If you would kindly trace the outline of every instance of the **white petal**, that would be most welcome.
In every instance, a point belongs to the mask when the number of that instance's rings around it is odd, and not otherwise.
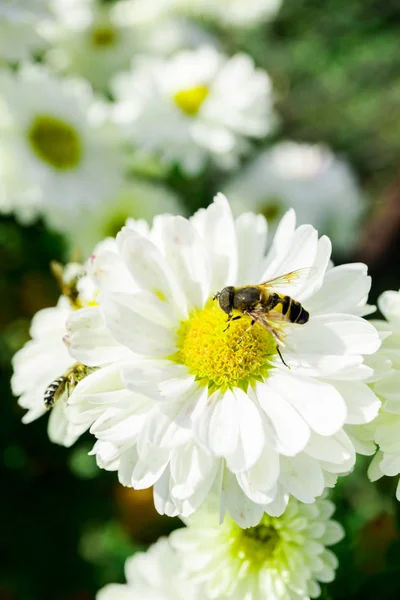
[[[381,396],[385,399],[392,400],[392,406],[396,406],[397,402],[396,401],[400,400],[400,371],[396,371],[392,373],[387,375],[380,380],[375,383],[374,388],[377,394]]]
[[[238,484],[235,476],[225,469],[225,471],[221,494],[221,502],[223,505],[229,512],[235,522],[242,528],[251,527],[257,525],[260,521],[264,511],[262,506],[256,504],[246,496]]]
[[[105,250],[91,256],[89,260],[89,272],[96,284],[99,290],[117,292],[134,292],[139,291],[139,287],[134,282],[120,255],[116,252]]]
[[[278,266],[279,261],[290,245],[295,230],[296,222],[296,217],[294,209],[290,209],[281,220],[276,230],[271,247],[265,259],[264,269],[261,280],[265,280],[273,278]]]
[[[268,382],[265,384],[257,384],[256,389],[257,398],[261,408],[264,410],[272,425],[276,433],[276,443],[274,447],[274,440],[270,440],[271,445],[281,454],[292,456],[303,450],[307,443],[310,435],[310,429],[304,420],[299,414],[283,396],[275,391]]]
[[[235,399],[235,407],[234,411],[238,422],[238,432],[237,445],[233,453],[226,455],[227,464],[230,470],[236,473],[251,468],[260,457],[264,447],[264,442],[265,438],[261,415],[258,408],[245,392],[236,387],[233,392]],[[228,422],[225,422],[224,427],[228,427]]]
[[[99,303],[102,309],[107,325],[117,342],[126,346],[134,353],[146,356],[155,357],[165,357],[174,353],[177,349],[172,331],[154,323],[149,319],[142,316],[135,312],[135,306],[134,299],[131,303],[131,296],[123,294],[106,294],[102,292],[99,297]]]
[[[289,365],[292,372],[300,376],[320,377],[330,379],[361,379],[363,380],[369,378],[373,373],[372,369],[366,366],[363,361],[363,357],[359,355],[351,356],[337,356],[339,355],[330,356],[318,354],[307,354],[290,352],[288,348],[284,348],[284,361]],[[276,359],[276,364],[280,365]]]
[[[400,473],[400,456],[398,455],[385,454],[380,464],[380,469],[388,476],[394,476]]]
[[[156,400],[169,400],[174,401],[192,385],[194,377],[188,375],[187,368],[183,365],[179,365],[169,360],[157,360],[149,358],[150,359],[141,359],[127,362],[123,365],[122,372],[122,377],[126,386],[134,391],[145,393]]]
[[[379,399],[373,392],[369,386],[362,382],[344,382],[336,381],[334,384],[335,388],[339,391],[347,406],[347,414],[346,423],[353,424],[363,424],[371,422],[377,416],[381,403]]]
[[[320,435],[331,435],[339,431],[344,424],[346,419],[347,411],[345,403],[342,397],[333,385],[328,384],[312,378],[300,377],[286,373],[281,375],[277,373],[269,377],[269,384],[277,393],[288,401],[294,407],[313,430]]]
[[[178,447],[186,443],[193,437],[191,423],[191,415],[197,403],[202,401],[203,396],[207,394],[207,388],[194,384],[189,387],[186,392],[179,396],[174,402],[160,403],[154,409],[152,414],[148,419],[142,435],[155,447],[166,448]]]
[[[207,408],[195,424],[195,431],[202,442],[217,456],[226,456],[232,454],[235,450],[238,444],[239,432],[239,420],[236,411],[236,400],[232,391],[228,390],[225,393],[219,392],[214,393],[209,399]]]
[[[145,455],[140,457],[136,460],[133,451],[127,451],[122,455],[119,473],[119,479],[122,484],[130,486],[136,489],[146,489],[154,485],[161,477],[169,461],[169,454],[166,450],[154,449],[149,448]]]
[[[154,501],[154,505],[158,513],[162,515],[166,515],[170,517],[178,516],[178,510],[177,510],[171,497],[170,488],[171,485],[169,468],[166,468],[159,480],[155,484],[153,490]]]
[[[166,259],[182,289],[188,301],[188,310],[203,306],[210,295],[210,285],[211,269],[208,259],[208,254],[203,242],[195,228],[187,219],[178,216],[164,218],[161,234]]]
[[[265,253],[267,238],[267,223],[265,219],[262,215],[255,215],[252,213],[245,213],[236,219],[236,228],[238,244],[238,270],[237,285],[244,285],[261,281],[261,264]]]
[[[344,431],[340,431],[332,436],[321,436],[315,433],[312,434],[305,450],[308,455],[320,461],[337,465],[344,471],[350,470],[354,466],[355,460],[355,453],[353,445],[351,441]]]
[[[302,502],[311,503],[315,501],[315,498],[322,494],[324,487],[324,480],[321,468],[318,461],[302,453],[297,456],[292,458],[281,457],[281,481],[286,490]]]
[[[368,471],[368,476],[371,482],[374,482],[380,479],[384,474],[381,469],[380,466],[381,462],[383,458],[383,453],[378,450],[376,454],[373,458],[369,466]]]
[[[262,455],[254,466],[250,469],[237,474],[237,481],[242,489],[250,499],[259,504],[264,504],[273,500],[275,494],[273,492],[280,473],[279,458],[278,454],[265,445]]]
[[[296,229],[290,240],[290,243],[285,250],[280,249],[273,263],[270,263],[262,276],[262,280],[265,281],[273,278],[293,271],[298,269],[312,266],[316,257],[318,238],[318,232],[310,225],[302,225]]]
[[[380,310],[386,319],[390,321],[392,320],[397,321],[400,319],[400,296],[399,292],[391,291],[386,291],[379,296],[378,305]]]
[[[192,449],[186,448],[184,452],[177,452],[173,454],[171,465],[171,472],[174,482],[171,492],[175,504],[183,516],[189,516],[201,506],[210,495],[212,487],[218,484],[221,461],[211,456],[206,454],[197,446],[193,445]]]
[[[48,426],[48,433],[50,441],[68,447],[72,445],[76,441],[80,434],[74,434],[73,430],[70,426],[65,413],[65,402],[61,400],[62,401],[57,402],[51,411]]]
[[[99,307],[91,307],[78,310],[71,314],[67,322],[67,330],[68,334],[65,339],[65,342],[71,355],[78,361],[89,366],[98,366],[119,360],[128,355],[128,350],[114,339],[106,327],[104,320]]]
[[[186,303],[181,290],[165,258],[160,252],[158,248],[149,240],[131,228],[124,227],[117,237],[117,243],[122,257],[136,285],[142,290],[150,292],[156,296],[162,295],[164,298],[173,300],[182,318],[187,317]]]
[[[209,259],[212,270],[210,286],[212,292],[220,290],[227,285],[235,285],[237,277],[237,245],[235,225],[227,199],[223,195],[219,193],[215,198],[213,203],[206,209],[199,210],[192,218],[191,221],[199,233],[205,246],[209,252]]]
[[[320,315],[310,319],[307,324],[300,326],[292,326],[286,341],[289,351],[301,354],[314,354],[347,356],[356,354],[371,354],[377,351],[380,345],[379,335],[374,327],[367,321],[360,317],[347,314]]]
[[[337,266],[327,271],[321,289],[308,300],[307,309],[313,315],[335,313],[346,313],[359,314],[364,307],[367,300],[371,285],[371,279],[367,274],[367,266],[361,263],[355,263]]]
[[[95,455],[97,464],[101,468],[110,471],[114,471],[118,470],[120,461],[119,458],[120,454],[119,449],[109,442],[97,441],[94,446],[89,455]]]

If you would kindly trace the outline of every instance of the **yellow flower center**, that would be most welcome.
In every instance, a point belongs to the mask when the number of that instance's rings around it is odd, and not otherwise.
[[[192,88],[191,88],[177,92],[174,96],[174,100],[178,106],[183,112],[189,116],[195,116],[198,112],[203,103],[207,97],[209,93],[209,89],[205,86],[197,86]]]
[[[117,40],[118,36],[118,32],[114,28],[109,25],[101,25],[103,26],[98,26],[92,29],[90,37],[92,42],[93,46],[101,48],[107,48],[115,44]]]
[[[235,525],[232,539],[231,552],[234,557],[244,563],[245,568],[257,569],[261,568],[264,564],[272,558],[280,542],[280,537],[278,532],[273,525],[271,517],[265,514],[259,525],[246,529],[241,529]]]
[[[28,139],[31,146],[35,153],[45,162],[57,169],[62,170],[68,170],[72,169],[78,165],[81,159],[82,150],[79,135],[73,126],[55,117],[47,115],[38,115],[34,120],[28,132]]]
[[[271,358],[276,352],[276,343],[273,336],[256,324],[250,328],[250,320],[247,316],[232,322],[227,330],[227,315],[219,308],[215,302],[209,301],[204,309],[193,311],[188,320],[181,323],[177,337],[178,352],[171,358],[180,364],[184,364],[192,374],[210,388],[210,393],[219,388],[225,390],[229,388],[238,387],[247,390],[248,386],[266,377],[271,366]]]
[[[280,199],[276,197],[268,197],[263,204],[260,211],[263,216],[269,221],[275,221],[283,215],[285,211],[284,207]]]

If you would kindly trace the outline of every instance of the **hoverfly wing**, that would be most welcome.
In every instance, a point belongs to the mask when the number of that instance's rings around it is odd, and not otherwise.
[[[283,330],[282,325],[286,324],[286,319],[282,313],[269,311],[270,312],[266,312],[260,307],[250,311],[246,311],[246,315],[247,315],[258,324],[270,333],[275,339],[279,344],[284,345],[283,334]]]
[[[316,267],[306,267],[288,273],[270,280],[263,282],[259,285],[267,288],[280,287],[297,283],[303,280],[304,281],[310,276],[316,273],[317,270]]]

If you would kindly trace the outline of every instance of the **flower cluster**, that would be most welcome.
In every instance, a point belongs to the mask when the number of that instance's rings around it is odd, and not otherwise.
[[[368,454],[374,439],[381,447],[370,469],[373,476],[397,473],[396,334],[388,335],[395,327],[400,296],[388,291],[379,303],[390,324],[363,318],[375,309],[366,303],[371,282],[364,264],[332,265],[330,240],[308,225],[296,226],[294,210],[284,215],[270,240],[265,216],[245,213],[235,218],[226,198],[220,193],[211,205],[189,219],[159,214],[151,228],[143,221],[129,221],[116,237],[100,244],[84,266],[68,265],[62,274],[59,306],[39,312],[32,326],[32,340],[14,358],[13,388],[31,421],[45,412],[44,401],[53,380],[61,375],[68,384],[53,404],[49,434],[54,441],[70,446],[87,428],[96,439],[92,452],[100,468],[117,472],[120,484],[142,490],[153,486],[155,506],[160,513],[187,519],[187,529],[173,534],[171,541],[182,563],[189,595],[200,593],[214,599],[227,596],[259,598],[269,592],[280,598],[315,597],[320,593],[319,583],[332,580],[337,560],[324,547],[341,539],[339,526],[323,522],[331,516],[334,507],[321,496],[341,477],[352,471],[357,452]],[[230,295],[242,290],[264,290],[264,302],[274,294],[282,306],[263,318],[255,307],[244,310]],[[128,567],[128,581],[133,593],[144,585],[140,573]],[[210,568],[220,561],[226,566],[223,574]],[[233,303],[233,314],[226,306],[229,297]]]
[[[197,184],[213,182],[214,191],[226,188],[236,214],[249,209],[264,213],[273,225],[291,205],[297,209],[301,223],[311,222],[338,241],[338,251],[351,249],[364,200],[349,166],[326,149],[310,149],[299,144],[298,157],[294,148],[271,147],[272,136],[278,135],[281,118],[277,113],[273,80],[251,55],[251,40],[258,25],[272,20],[280,9],[281,0],[117,0],[112,2],[104,0],[4,0],[0,9],[0,213],[14,215],[22,225],[31,225],[41,218],[49,229],[64,236],[69,253],[78,252],[81,260],[86,260],[92,247],[108,235],[115,235],[128,218],[152,220],[157,213],[187,214],[179,193],[184,189],[193,197],[190,208],[198,208],[210,195]],[[298,180],[292,186],[274,165],[276,160],[294,165]],[[243,43],[230,45],[223,41],[227,32],[243,36]],[[346,210],[346,228],[337,225]],[[331,196],[325,194],[327,184],[332,188]],[[235,169],[234,180],[226,174]],[[318,212],[309,209],[318,202]]]
[[[367,202],[349,165],[324,145],[280,139],[279,88],[252,51],[251,39],[260,24],[265,32],[280,8],[281,0],[20,0],[4,0],[0,8],[0,211],[27,227],[40,219],[49,230],[63,234],[68,252],[66,266],[51,264],[61,292],[56,306],[41,309],[33,318],[28,342],[14,354],[11,385],[27,424],[49,412],[48,433],[51,441],[69,448],[84,434],[93,438],[92,454],[99,468],[114,472],[121,485],[138,490],[151,490],[158,513],[181,518],[185,526],[126,562],[126,585],[112,584],[99,591],[98,600],[143,598],[209,600],[307,600],[321,595],[321,585],[333,581],[338,560],[328,548],[343,537],[342,527],[331,519],[335,505],[328,499],[329,489],[354,469],[357,454],[374,455],[369,470],[370,479],[400,474],[400,397],[399,392],[400,292],[385,292],[377,303],[386,320],[366,318],[376,309],[368,304],[371,281],[364,263],[333,264],[332,249],[345,258],[357,244],[356,232]]]

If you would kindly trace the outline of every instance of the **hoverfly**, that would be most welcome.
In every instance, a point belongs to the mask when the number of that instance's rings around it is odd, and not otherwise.
[[[278,344],[283,344],[283,338],[280,330],[284,322],[302,325],[308,322],[310,315],[300,302],[287,295],[274,291],[275,288],[291,284],[309,276],[316,269],[312,267],[297,270],[259,284],[238,287],[228,286],[224,288],[214,296],[213,300],[218,300],[219,308],[228,315],[228,324],[226,330],[230,325],[229,321],[239,319],[247,315],[251,320],[250,327],[257,323],[270,333],[277,342],[277,351],[283,363],[287,366],[280,352]],[[242,313],[233,317],[234,311]]]
[[[51,409],[58,400],[65,394],[67,399],[69,398],[77,384],[88,375],[98,369],[95,367],[88,367],[80,363],[75,363],[62,375],[49,384],[44,393],[44,403],[47,409]]]

